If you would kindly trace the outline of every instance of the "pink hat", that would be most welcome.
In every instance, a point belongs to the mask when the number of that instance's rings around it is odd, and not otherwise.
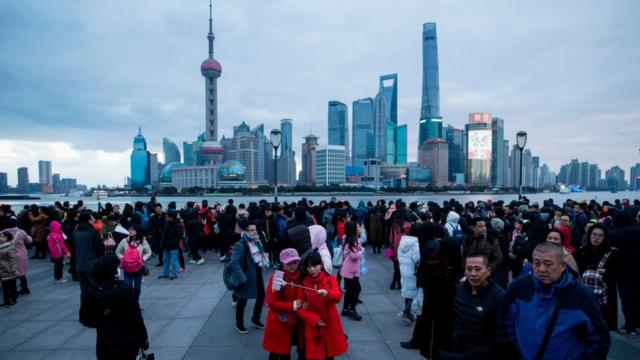
[[[281,251],[279,257],[281,263],[283,264],[287,264],[293,261],[300,260],[299,254],[298,253],[296,249],[292,248],[288,248]]]

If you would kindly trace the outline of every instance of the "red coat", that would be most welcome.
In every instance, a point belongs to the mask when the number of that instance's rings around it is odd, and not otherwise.
[[[347,351],[348,346],[342,326],[340,316],[337,309],[337,305],[341,300],[342,294],[338,284],[335,278],[322,271],[316,278],[308,276],[303,280],[303,285],[310,288],[328,290],[328,297],[322,297],[313,291],[307,290],[303,290],[303,299],[307,304],[307,308],[298,312],[305,324],[305,347],[307,359],[324,359],[341,355]],[[321,319],[326,323],[326,327],[321,328],[316,325]]]
[[[299,320],[298,313],[293,311],[293,304],[294,300],[302,300],[302,289],[290,286],[284,286],[278,291],[273,291],[272,286],[273,276],[272,274],[267,285],[265,303],[268,307],[269,311],[267,316],[266,327],[262,345],[265,350],[271,353],[280,354],[290,354],[292,332],[296,331],[296,326]],[[287,282],[292,282],[301,285],[301,275],[298,271],[293,274],[285,271],[284,280]]]

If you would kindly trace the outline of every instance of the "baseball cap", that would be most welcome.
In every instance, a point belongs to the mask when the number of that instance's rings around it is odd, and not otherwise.
[[[279,257],[281,263],[283,264],[287,264],[293,261],[300,260],[300,258],[296,249],[292,248],[288,248],[281,251]]]

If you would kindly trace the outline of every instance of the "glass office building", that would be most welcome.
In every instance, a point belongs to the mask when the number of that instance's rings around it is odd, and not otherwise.
[[[134,139],[133,144],[133,150],[130,158],[131,164],[131,182],[130,184],[132,188],[140,188],[150,184],[150,170],[149,165],[150,161],[149,157],[150,155],[147,149],[146,139],[141,135],[141,128],[138,134]]]
[[[379,91],[374,100],[375,120],[374,130],[375,140],[376,157],[385,162],[393,164],[395,160],[395,137],[395,128],[397,125],[397,73],[380,76]]]
[[[401,165],[407,165],[407,124],[396,127],[396,156],[395,163]]]
[[[368,98],[360,99],[353,102],[352,107],[352,164],[355,166],[364,166],[365,160],[375,157],[375,144],[374,125],[375,119],[373,98]]]

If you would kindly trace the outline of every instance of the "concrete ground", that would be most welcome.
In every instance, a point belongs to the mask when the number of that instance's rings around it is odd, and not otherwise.
[[[156,359],[266,359],[268,354],[261,349],[262,330],[249,327],[249,334],[241,335],[234,329],[234,310],[231,305],[231,294],[222,283],[222,267],[217,255],[210,252],[204,255],[208,262],[200,266],[187,264],[187,272],[175,281],[157,280],[160,268],[154,267],[157,259],[150,259],[151,275],[143,279],[141,304],[150,339],[151,349],[156,355]],[[16,307],[9,309],[0,309],[0,359],[95,359],[95,330],[83,327],[78,321],[79,297],[79,284],[71,281],[61,285],[54,285],[52,278],[53,265],[47,260],[30,260],[29,280],[32,294],[19,297]],[[404,324],[397,315],[404,304],[399,291],[388,290],[393,265],[380,255],[374,255],[369,252],[367,257],[368,273],[362,277],[362,304],[357,308],[364,320],[357,322],[343,318],[343,325],[349,337],[349,350],[343,359],[422,359],[416,351],[402,349],[398,342],[410,339],[412,328]],[[632,339],[612,332],[612,344],[609,359],[640,359],[640,339]],[[253,306],[251,301],[247,307],[246,326]],[[266,317],[266,307],[263,313],[263,322]]]

